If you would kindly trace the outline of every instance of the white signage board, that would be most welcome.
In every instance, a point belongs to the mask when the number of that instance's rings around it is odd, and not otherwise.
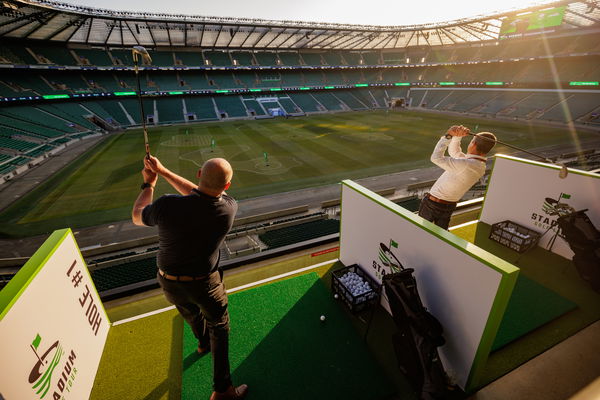
[[[0,398],[26,400],[79,400],[89,398],[108,333],[110,323],[70,228],[53,233],[0,293],[0,359],[3,366],[0,376]]]
[[[538,232],[543,235],[538,245],[548,249],[552,239],[556,236],[550,251],[572,260],[573,254],[567,242],[555,234],[557,230],[557,203],[579,210],[588,209],[586,213],[596,227],[600,227],[600,175],[571,169],[564,180],[559,177],[560,167],[504,155],[497,155],[494,164],[480,219],[480,221],[490,225],[503,221],[508,220]]]
[[[516,267],[397,205],[351,181],[344,181],[342,188],[340,247],[340,259],[345,265],[358,264],[379,283],[384,275],[391,273],[399,262],[406,268],[412,268],[417,282],[419,294],[424,305],[443,325],[446,344],[438,349],[446,372],[464,389],[473,386],[487,359],[519,271]]]

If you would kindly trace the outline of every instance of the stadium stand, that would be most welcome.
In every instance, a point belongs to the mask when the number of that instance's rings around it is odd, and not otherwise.
[[[216,120],[220,118],[216,113],[216,107],[211,97],[191,97],[185,99],[186,107],[188,113],[194,113],[195,117],[195,120],[203,121],[206,120]]]
[[[244,117],[249,116],[239,96],[220,96],[214,98],[217,108],[221,114],[221,115],[226,114],[228,118],[239,117]]]
[[[173,99],[160,99],[156,100],[156,105],[158,113],[158,120],[160,124],[168,123],[172,123],[183,122],[184,120],[183,106],[182,99],[178,98]]]
[[[293,244],[339,232],[339,220],[331,219],[320,219],[318,220],[299,224],[283,228],[271,230],[259,235],[259,239],[270,248],[275,248]]]

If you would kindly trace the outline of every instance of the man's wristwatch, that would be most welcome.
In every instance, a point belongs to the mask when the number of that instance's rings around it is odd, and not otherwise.
[[[143,190],[147,188],[154,188],[154,186],[149,183],[145,182],[140,186],[141,191],[142,190]]]
[[[452,139],[453,136],[449,134],[446,134],[445,137],[447,139]]]

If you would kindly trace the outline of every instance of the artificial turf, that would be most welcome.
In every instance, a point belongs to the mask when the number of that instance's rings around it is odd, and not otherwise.
[[[250,387],[248,399],[360,399],[365,400],[385,399],[394,393],[394,388],[387,380],[365,345],[327,289],[315,272],[237,293],[229,297],[229,308],[231,317],[230,358],[233,380],[236,384],[247,383]],[[184,328],[182,399],[209,398],[211,391],[212,364],[210,357],[199,357],[196,353],[197,341],[186,324]],[[327,316],[325,322],[320,321],[321,315]]]
[[[410,111],[398,112],[371,111],[318,115],[292,119],[248,120],[156,127],[149,130],[151,152],[162,160],[166,166],[192,180],[199,166],[208,158],[224,157],[230,160],[235,171],[230,194],[240,199],[339,182],[343,179],[355,179],[432,166],[428,158],[437,139],[450,125],[459,123],[496,133],[502,141],[525,148],[572,143],[572,137],[566,128],[542,127],[522,122],[517,123]],[[132,204],[138,194],[144,149],[142,132],[136,129],[112,135],[53,177],[0,214],[0,235],[18,237],[44,233],[67,226],[75,229],[128,218]],[[172,192],[172,188],[160,179],[155,195]],[[497,145],[495,152],[511,153],[510,149]],[[592,136],[588,133],[577,132],[579,141]]]
[[[526,321],[502,322],[506,330],[507,324],[519,329],[519,325],[528,324],[528,319],[537,320],[544,325],[524,333],[519,337],[490,354],[479,385],[484,386],[571,336],[596,321],[600,320],[600,294],[593,291],[587,282],[582,280],[571,260],[564,258],[538,246],[522,255],[500,244],[489,239],[490,225],[479,222],[473,235],[472,224],[467,229],[459,228],[453,232],[469,241],[520,268],[520,277],[526,277],[577,306],[564,314],[569,305],[562,300],[545,303],[535,298],[536,292],[530,294],[533,305],[527,305],[530,312],[532,306],[539,310],[533,314],[517,309],[507,313],[507,317],[512,316]],[[559,311],[563,310],[563,314],[555,318],[549,318],[544,322],[541,313],[552,307]],[[503,339],[499,339],[494,347],[498,348]],[[527,285],[520,288],[527,290]]]

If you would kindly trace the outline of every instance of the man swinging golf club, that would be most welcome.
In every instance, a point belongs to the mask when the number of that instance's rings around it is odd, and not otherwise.
[[[443,228],[448,229],[450,218],[458,202],[467,191],[484,175],[486,168],[486,156],[496,143],[496,138],[494,134],[487,132],[482,132],[475,135],[468,146],[466,155],[461,150],[460,143],[463,136],[472,135],[469,129],[461,125],[450,127],[445,135],[440,138],[431,156],[432,162],[446,171],[439,177],[429,192],[425,196],[420,205],[419,216]],[[449,157],[443,154],[448,149]]]
[[[202,355],[211,352],[213,360],[213,389],[211,400],[238,400],[244,398],[248,390],[248,385],[232,386],[229,359],[229,325],[228,300],[223,280],[222,272],[219,268],[220,248],[232,226],[238,206],[235,200],[224,191],[229,188],[234,171],[229,162],[221,158],[208,159],[197,173],[197,184],[169,170],[155,156],[145,156],[142,174],[144,182],[141,187],[141,192],[134,204],[132,212],[133,223],[140,226],[158,226],[159,242],[159,251],[157,255],[158,281],[167,300],[174,305],[191,328],[198,341],[198,353]],[[159,176],[165,179],[180,195],[164,195],[153,201],[154,188]]]

